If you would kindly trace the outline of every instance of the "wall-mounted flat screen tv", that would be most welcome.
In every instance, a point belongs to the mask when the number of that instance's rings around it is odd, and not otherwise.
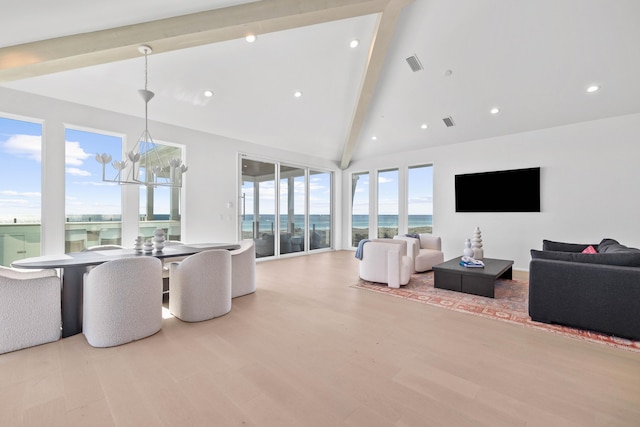
[[[495,171],[455,175],[455,194],[456,212],[540,212],[540,167],[532,168]]]

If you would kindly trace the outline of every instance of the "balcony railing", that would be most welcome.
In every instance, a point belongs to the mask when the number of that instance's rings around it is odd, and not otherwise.
[[[126,247],[133,246],[133,242],[122,243],[120,221],[102,221],[98,222],[65,222],[65,252],[72,252],[81,251],[89,247],[106,244],[118,244]],[[14,261],[25,258],[40,256],[40,249],[41,223],[29,223],[21,224],[9,223],[0,225],[0,265],[8,266]],[[169,240],[180,240],[180,221],[172,220],[154,220],[152,221],[141,221],[139,225],[140,235],[150,238],[156,228],[163,228]]]

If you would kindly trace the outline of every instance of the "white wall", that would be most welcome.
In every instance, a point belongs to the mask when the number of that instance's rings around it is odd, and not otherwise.
[[[611,237],[629,246],[640,247],[640,228],[638,224],[640,207],[640,115],[629,115],[452,145],[444,146],[353,162],[343,174],[343,204],[348,211],[351,173],[384,168],[434,163],[434,234],[443,237],[443,249],[447,259],[461,255],[464,239],[471,236],[475,227],[479,226],[482,232],[485,257],[513,259],[515,269],[528,270],[531,248],[541,248],[542,239],[589,243],[598,243],[602,238]],[[456,174],[541,166],[541,213],[455,213],[454,178]],[[343,212],[343,222],[346,228],[350,225],[349,212]],[[349,234],[345,228],[343,244],[349,248]]]
[[[183,144],[187,147],[185,160],[189,168],[184,178],[182,193],[183,201],[182,221],[183,225],[183,240],[190,242],[236,242],[238,234],[238,202],[239,192],[238,157],[240,153],[282,161],[295,166],[305,166],[321,170],[334,171],[336,192],[341,188],[341,172],[335,163],[303,155],[272,149],[267,147],[170,125],[150,121],[149,130],[154,140]],[[64,180],[65,124],[125,135],[125,144],[132,148],[143,129],[143,119],[109,112],[0,87],[0,113],[43,121],[43,169],[42,204],[43,216],[42,255],[64,252]],[[137,234],[138,202],[138,190],[133,186],[125,186],[123,200],[123,245],[132,244]],[[336,243],[341,241],[340,197],[336,197],[334,209]],[[232,208],[227,207],[228,202],[232,202]]]

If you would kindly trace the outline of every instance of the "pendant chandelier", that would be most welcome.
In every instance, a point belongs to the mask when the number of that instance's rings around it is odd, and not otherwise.
[[[102,180],[106,182],[112,182],[120,184],[136,184],[154,187],[161,186],[178,188],[182,186],[182,176],[188,169],[180,158],[171,158],[167,156],[165,151],[154,142],[148,130],[148,104],[155,94],[147,89],[147,74],[148,68],[147,57],[152,51],[149,46],[143,45],[137,49],[144,54],[145,62],[145,87],[138,92],[145,102],[145,128],[132,151],[128,152],[126,158],[122,161],[112,160],[112,156],[105,153],[96,155],[96,159],[102,166]],[[109,162],[115,170],[115,177],[110,179],[106,175],[106,166]],[[176,150],[169,150],[170,153]]]

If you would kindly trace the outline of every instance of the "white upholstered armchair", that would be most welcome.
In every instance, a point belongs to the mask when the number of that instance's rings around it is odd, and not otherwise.
[[[61,335],[61,282],[54,269],[31,271],[24,271],[0,266],[0,354],[58,340]]]
[[[256,291],[256,279],[255,274],[256,254],[253,240],[244,240],[239,243],[240,249],[230,251],[232,266],[232,298],[246,295]]]
[[[111,347],[147,337],[159,331],[162,325],[162,262],[154,257],[142,256],[109,261],[95,267],[84,275],[83,298],[83,332],[89,344],[94,347]]]
[[[196,254],[189,256],[179,263],[170,263],[169,311],[176,317],[187,322],[197,322],[212,319],[228,313],[232,306],[232,261],[230,252],[226,250],[214,249],[200,252]]]
[[[441,238],[430,234],[423,233],[419,235],[419,239],[402,235],[394,236],[395,240],[407,241],[407,255],[411,258],[412,272],[425,272],[431,270],[433,266],[444,262],[444,255],[441,249]]]
[[[385,239],[374,239],[365,243],[362,248],[362,258],[359,264],[359,272],[360,278],[368,281],[388,284],[389,287],[398,288],[402,285],[406,285],[409,281],[411,273],[411,259],[406,255],[407,251],[407,242],[403,240]]]

